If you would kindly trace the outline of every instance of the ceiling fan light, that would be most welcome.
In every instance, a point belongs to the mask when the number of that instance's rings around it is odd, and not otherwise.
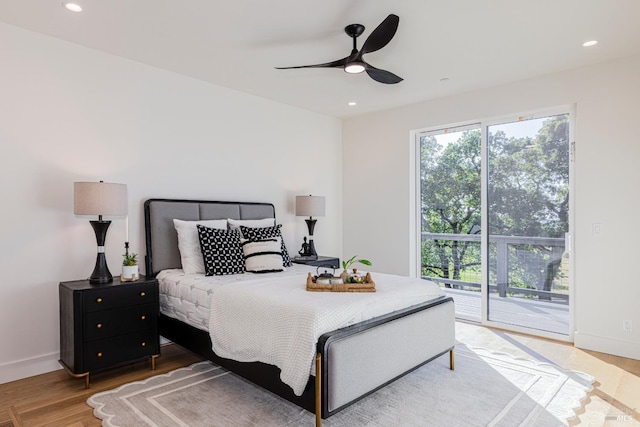
[[[355,74],[363,72],[365,69],[364,63],[360,62],[353,62],[346,64],[344,68],[344,71],[351,74]]]

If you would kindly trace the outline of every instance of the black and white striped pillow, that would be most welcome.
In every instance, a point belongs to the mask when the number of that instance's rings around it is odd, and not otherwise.
[[[245,266],[243,254],[240,242],[240,232],[236,229],[228,231],[210,228],[198,224],[197,229],[204,262],[205,272],[206,276],[238,274],[245,272]]]
[[[281,249],[281,240],[278,236],[276,238],[257,240],[256,241],[243,239],[241,241],[245,263],[245,270],[249,272],[260,273],[276,272],[283,271],[283,265]]]
[[[290,267],[292,263],[281,234],[281,224],[272,227],[254,228],[240,226],[240,229],[244,238],[251,240],[261,240],[279,237],[281,240],[282,264],[285,267]]]

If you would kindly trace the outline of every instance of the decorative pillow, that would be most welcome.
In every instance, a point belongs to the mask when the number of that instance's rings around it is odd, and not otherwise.
[[[228,221],[229,229],[238,229],[242,226],[246,227],[255,228],[268,227],[275,226],[275,218],[267,218],[255,220],[239,220],[228,218],[227,221]]]
[[[241,242],[245,263],[245,270],[250,272],[259,273],[278,272],[283,270],[283,262],[281,250],[281,238],[277,237],[272,239],[256,240],[257,241],[242,239]]]
[[[240,234],[239,230],[222,230],[210,228],[201,225],[197,225],[198,234],[204,261],[205,275],[209,276],[218,275],[227,275],[244,273],[245,269],[244,259],[242,249],[240,243]]]
[[[211,228],[227,230],[227,220],[209,220],[185,221],[177,219],[173,219],[174,226],[177,232],[178,238],[178,247],[180,252],[182,268],[186,274],[205,273],[204,263],[203,259],[197,230],[196,226],[199,224]]]
[[[256,228],[251,228],[243,226],[240,226],[240,229],[244,237],[250,240],[261,240],[268,239],[276,237],[280,237],[281,241],[281,247],[283,266],[288,267],[292,265],[292,263],[284,242],[282,238],[281,229],[282,224],[277,225],[272,227]]]

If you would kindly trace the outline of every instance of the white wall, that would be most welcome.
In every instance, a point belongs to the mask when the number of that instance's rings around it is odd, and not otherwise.
[[[640,134],[638,117],[640,113],[640,56],[556,74],[347,120],[343,121],[343,197],[344,255],[358,254],[374,261],[376,270],[407,275],[412,275],[409,232],[412,207],[410,203],[410,131],[427,127],[463,122],[564,105],[576,104],[575,219],[576,334],[574,338],[577,346],[640,359],[640,277],[636,272],[640,254],[637,232],[639,228],[640,194],[638,187],[640,183]],[[622,330],[622,319],[632,319],[634,328],[630,334]],[[603,233],[599,238],[592,235],[592,223],[602,223]],[[361,168],[350,167],[356,159]]]
[[[289,251],[296,253],[307,230],[303,219],[294,216],[294,201],[297,194],[326,195],[327,214],[317,222],[315,242],[322,254],[341,256],[342,237],[341,172],[327,174],[313,164],[341,163],[341,122],[337,119],[318,115],[181,76],[0,23],[0,148],[0,184],[2,205],[0,231],[0,383],[59,368],[58,282],[89,277],[96,258],[96,239],[87,220],[73,217],[72,182],[86,180],[124,183],[128,184],[131,249],[144,257],[142,205],[145,199],[155,197],[274,202]],[[113,220],[105,244],[111,273],[119,274],[124,238],[124,220]]]

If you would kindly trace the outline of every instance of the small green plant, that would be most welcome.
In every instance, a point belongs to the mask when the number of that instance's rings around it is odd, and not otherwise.
[[[358,259],[356,255],[347,260],[343,260],[342,262],[342,266],[344,270],[349,270],[350,266],[356,263],[359,263],[363,265],[370,266],[373,264],[368,260],[364,259]]]
[[[124,257],[122,266],[134,266],[138,264],[137,261],[137,254],[133,253],[129,253],[131,254],[124,254],[123,257]]]

